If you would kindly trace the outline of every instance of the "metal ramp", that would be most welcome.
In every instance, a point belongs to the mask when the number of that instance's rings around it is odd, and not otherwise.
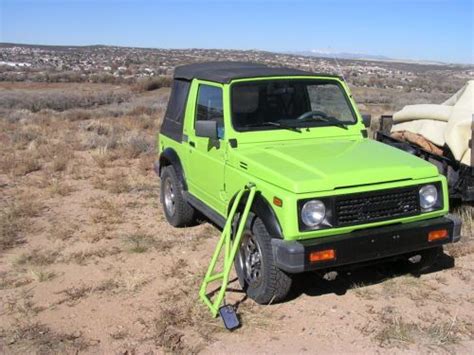
[[[242,235],[256,192],[255,184],[249,183],[243,189],[239,191],[233,203],[224,228],[212,257],[206,274],[200,288],[199,296],[209,308],[213,317],[215,317],[220,313],[227,329],[231,329],[236,328],[239,324],[232,306],[221,306],[228,285],[230,272],[236,255],[240,245]],[[232,237],[233,221],[239,205],[243,196],[248,192],[248,196],[244,208],[238,223],[237,231],[233,239]],[[208,296],[207,291],[208,285],[215,281],[221,281],[221,285],[217,292],[217,294],[213,300]],[[219,259],[223,253],[223,263],[220,271],[216,271]]]

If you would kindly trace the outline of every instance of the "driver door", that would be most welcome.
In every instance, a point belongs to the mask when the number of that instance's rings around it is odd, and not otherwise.
[[[189,171],[187,177],[190,192],[196,197],[217,211],[222,213],[225,209],[224,176],[224,171],[226,155],[225,152],[227,145],[224,141],[223,94],[222,86],[218,84],[198,81],[198,85],[194,87],[193,95],[196,103],[193,115],[192,126],[187,128],[188,141],[187,158],[187,164]],[[218,136],[216,139],[204,137],[200,137],[196,135],[195,122],[198,121],[217,121],[217,126]]]

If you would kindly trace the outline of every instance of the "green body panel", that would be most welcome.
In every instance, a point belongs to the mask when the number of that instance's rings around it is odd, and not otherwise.
[[[346,233],[359,229],[396,223],[407,223],[445,215],[449,208],[446,180],[432,164],[395,148],[363,137],[360,130],[365,129],[359,112],[345,83],[333,77],[307,77],[338,81],[346,92],[359,121],[344,129],[333,126],[308,128],[298,132],[282,129],[247,132],[238,132],[233,129],[231,120],[230,95],[231,85],[236,82],[275,79],[294,79],[294,77],[277,77],[279,78],[240,79],[226,85],[193,80],[187,102],[183,133],[191,141],[195,143],[194,149],[186,142],[177,142],[163,135],[159,135],[159,151],[169,147],[178,153],[184,171],[189,192],[224,217],[228,216],[231,199],[249,182],[256,184],[258,191],[271,205],[278,219],[285,239],[306,239]],[[299,232],[297,202],[301,199],[340,195],[422,184],[431,182],[442,182],[444,206],[441,210],[425,213],[415,216],[347,227],[324,229],[315,231]],[[194,125],[197,91],[200,84],[222,87],[225,134],[218,142],[210,142],[209,138],[196,137]],[[283,201],[282,208],[271,204],[275,196]],[[229,144],[229,139],[236,139],[239,145],[233,149]]]

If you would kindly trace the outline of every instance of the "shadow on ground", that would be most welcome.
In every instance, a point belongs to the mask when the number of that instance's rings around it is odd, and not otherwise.
[[[367,266],[351,270],[345,269],[335,269],[338,273],[334,280],[328,280],[324,277],[326,272],[314,272],[296,275],[292,291],[286,302],[293,300],[304,294],[311,296],[319,296],[327,294],[345,295],[347,291],[355,287],[365,287],[381,283],[390,279],[406,275],[421,276],[412,265],[411,267],[407,262],[398,261],[396,262],[389,262]],[[454,258],[444,253],[443,253],[432,267],[422,274],[429,274],[454,267]]]

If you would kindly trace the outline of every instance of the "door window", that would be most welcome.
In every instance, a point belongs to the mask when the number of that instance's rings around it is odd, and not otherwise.
[[[198,91],[198,96],[196,114],[196,120],[212,120],[217,122],[218,132],[219,138],[223,138],[224,133],[223,110],[223,106],[222,89],[218,87],[206,85],[200,85]]]

